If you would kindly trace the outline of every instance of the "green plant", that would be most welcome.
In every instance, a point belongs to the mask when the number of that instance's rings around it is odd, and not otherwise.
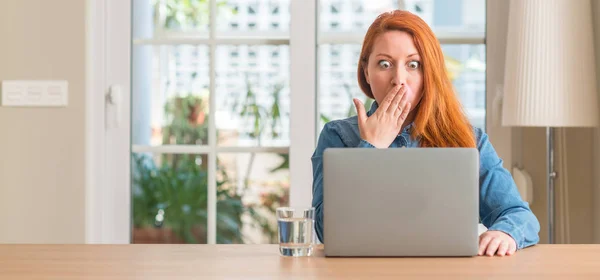
[[[248,120],[252,123],[251,129],[247,136],[257,141],[257,146],[262,146],[262,138],[266,128],[270,127],[270,137],[275,138],[280,137],[281,122],[280,97],[284,86],[280,83],[276,83],[272,88],[271,95],[272,101],[266,106],[258,102],[256,94],[250,82],[246,79],[246,94],[241,104],[236,104],[231,108],[242,118]],[[262,205],[264,205],[270,214],[274,216],[276,207],[286,205],[289,194],[285,188],[286,192],[277,194],[271,193],[264,196]],[[256,153],[251,152],[249,162],[243,180],[243,187],[246,191],[250,186],[250,174],[254,164]],[[289,154],[277,154],[281,159],[281,164],[269,171],[272,173],[284,170],[289,170]],[[274,242],[277,234],[276,228],[271,228],[267,222],[262,224],[264,234],[268,235]]]
[[[209,0],[154,0],[153,3],[155,17],[155,21],[165,29],[191,29],[209,25]],[[232,15],[238,12],[234,9],[228,8],[225,0],[217,0],[217,5],[218,13],[220,17]]]
[[[262,136],[267,126],[271,127],[271,137],[276,138],[281,134],[277,131],[281,128],[280,95],[283,88],[283,84],[275,84],[271,96],[273,101],[271,103],[267,108],[257,102],[256,94],[249,81],[246,78],[246,95],[242,104],[237,104],[233,106],[233,111],[239,111],[239,116],[252,122],[252,128],[248,135],[251,139],[256,139],[258,147],[262,145]],[[247,169],[244,182],[246,187],[248,187],[248,180],[256,155],[255,153],[251,153],[250,162]],[[275,168],[273,172],[286,168],[284,165],[280,165],[279,168]],[[280,154],[285,164],[287,155],[288,154]]]
[[[178,237],[187,243],[206,243],[207,199],[206,185],[207,172],[196,164],[193,155],[185,155],[177,159],[177,167],[164,163],[157,166],[149,155],[134,155],[134,183],[135,189],[133,193],[133,219],[135,228],[160,227],[172,229]]]
[[[206,243],[207,207],[208,197],[207,190],[208,176],[206,155],[163,154],[157,162],[148,154],[134,154],[132,158],[133,182],[133,218],[134,230],[141,230],[145,228],[161,228],[172,230],[177,240],[187,243]],[[277,204],[257,205],[244,205],[242,201],[243,193],[238,192],[233,181],[218,160],[217,168],[217,243],[241,243],[246,240],[241,230],[243,224],[242,217],[248,215],[252,226],[258,227],[274,241],[276,230],[261,212],[273,212]],[[162,128],[163,144],[181,144],[194,145],[206,143],[207,135],[208,116],[206,109],[206,102],[201,97],[189,95],[182,97],[174,97],[165,104],[165,114],[168,124]]]

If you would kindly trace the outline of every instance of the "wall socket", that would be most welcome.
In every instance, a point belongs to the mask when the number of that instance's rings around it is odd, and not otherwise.
[[[64,107],[68,105],[68,81],[44,80],[12,80],[10,81],[2,81],[2,88],[1,92],[2,96],[2,106],[19,107]]]

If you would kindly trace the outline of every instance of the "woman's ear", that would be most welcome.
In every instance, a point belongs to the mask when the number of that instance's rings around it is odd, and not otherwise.
[[[369,84],[370,86],[370,82],[367,68],[363,66],[363,71],[365,78],[365,79],[368,85]]]

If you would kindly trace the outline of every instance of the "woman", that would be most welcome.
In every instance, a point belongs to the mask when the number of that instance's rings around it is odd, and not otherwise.
[[[433,32],[423,20],[409,12],[396,10],[382,14],[372,23],[365,36],[358,64],[358,82],[363,92],[376,101],[367,113],[361,102],[353,99],[359,116],[327,123],[321,133],[316,150],[312,156],[313,172],[313,205],[316,209],[316,233],[323,243],[323,191],[322,156],[325,149],[332,147],[384,148],[413,147],[477,147],[480,155],[480,220],[489,229],[479,237],[479,255],[511,255],[519,249],[536,244],[539,240],[539,223],[526,202],[522,201],[511,175],[502,165],[502,161],[497,155],[486,134],[477,128],[473,128],[464,114],[447,74],[442,50]]]

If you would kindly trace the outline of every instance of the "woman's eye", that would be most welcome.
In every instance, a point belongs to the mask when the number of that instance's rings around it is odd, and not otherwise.
[[[380,62],[379,60],[379,66],[382,68],[386,69],[391,67],[391,63],[390,62],[385,60],[381,60]]]
[[[420,62],[418,61],[412,61],[408,63],[408,67],[411,69],[418,69],[420,66]]]

